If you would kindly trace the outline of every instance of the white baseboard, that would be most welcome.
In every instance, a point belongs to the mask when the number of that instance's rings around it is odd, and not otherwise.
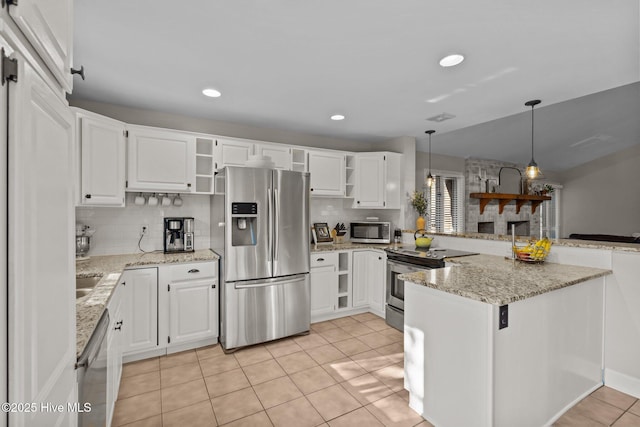
[[[615,389],[619,391],[633,396],[640,399],[640,379],[609,369],[605,369],[604,376],[604,384],[608,387]]]

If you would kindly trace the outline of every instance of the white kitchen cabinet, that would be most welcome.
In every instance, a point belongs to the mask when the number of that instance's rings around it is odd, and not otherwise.
[[[374,153],[359,153],[355,154],[354,208],[376,208],[399,209],[401,204],[400,177],[400,172],[401,154],[386,152],[376,152]]]
[[[127,180],[126,191],[144,191],[189,193],[193,191],[195,185],[196,135],[184,132],[141,126],[135,126],[127,125],[128,137]]]
[[[72,77],[70,70],[72,63],[73,33],[73,0],[67,0],[51,1],[47,0],[19,0],[9,5],[9,14],[36,51],[64,90],[70,93],[72,88]]]
[[[123,293],[123,312],[122,319],[125,326],[123,349],[125,355],[156,349],[158,345],[158,268],[153,268],[125,270],[121,278]]]
[[[208,278],[210,279],[174,282],[169,287],[169,332],[168,341],[169,347],[192,341],[218,337],[218,299],[217,278]]]
[[[254,150],[257,156],[269,156],[275,164],[275,168],[278,169],[291,170],[292,164],[292,156],[291,149],[288,145],[256,143]]]
[[[311,196],[326,196],[345,197],[345,153],[325,151],[314,151],[312,150],[308,152],[308,170],[310,173],[310,184]]]
[[[386,255],[384,251],[374,250],[354,250],[352,256],[352,269],[353,273],[352,282],[353,296],[352,303],[354,308],[361,307],[368,307],[375,313],[384,317],[386,272]]]
[[[80,179],[79,206],[125,206],[125,156],[126,144],[124,123],[106,117],[83,111],[77,109],[76,118],[78,125],[76,138],[80,156],[79,173]]]
[[[185,343],[209,340],[213,343],[218,339],[218,271],[216,262],[181,264],[169,267],[162,267],[161,277],[169,281],[167,286],[168,298],[168,333],[167,342],[168,348],[177,347],[182,350]]]
[[[123,300],[122,296],[124,287],[120,281],[114,290],[108,305],[110,320],[109,329],[107,333],[107,394],[106,406],[107,426],[111,425],[115,403],[117,400],[122,370],[123,342],[123,334],[128,325],[124,325],[122,306],[123,306]]]
[[[337,252],[323,252],[311,254],[310,282],[311,294],[310,299],[312,320],[321,316],[333,313],[336,309],[336,303],[339,280],[338,273],[338,256]]]
[[[253,152],[254,143],[252,142],[229,138],[230,139],[221,138],[217,138],[215,142],[215,157],[216,169],[221,169],[227,166],[244,166],[249,157]]]
[[[8,347],[2,344],[6,356],[1,356],[4,384],[3,401],[18,403],[48,403],[55,406],[77,401],[76,359],[75,264],[73,240],[74,232],[74,118],[60,94],[59,87],[48,75],[31,52],[31,47],[21,39],[10,39],[0,32],[0,46],[15,62],[16,81],[4,81],[1,87],[2,135],[7,138],[3,150],[8,153],[2,168],[8,179],[2,191],[8,206],[6,219],[8,258],[3,304],[0,310],[6,318],[2,323]],[[12,426],[37,426],[74,425],[78,415],[69,411],[37,411],[32,412],[20,411],[3,414],[2,419]],[[42,6],[63,14],[68,4]],[[34,2],[19,2],[25,9]],[[13,74],[8,67],[3,71]]]

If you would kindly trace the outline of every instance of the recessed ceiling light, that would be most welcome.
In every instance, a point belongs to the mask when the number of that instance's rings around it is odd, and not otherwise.
[[[344,115],[337,114],[335,115],[330,116],[331,120],[338,121],[346,119]]]
[[[205,96],[212,97],[216,98],[221,96],[221,92],[215,89],[211,88],[207,88],[202,91],[202,92]]]
[[[464,56],[459,54],[453,54],[445,57],[440,60],[439,64],[443,67],[451,67],[459,64],[464,61]]]

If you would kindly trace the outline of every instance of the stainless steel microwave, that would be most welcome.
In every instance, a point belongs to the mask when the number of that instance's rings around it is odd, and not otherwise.
[[[391,222],[364,221],[362,222],[350,222],[350,241],[357,243],[391,243]]]

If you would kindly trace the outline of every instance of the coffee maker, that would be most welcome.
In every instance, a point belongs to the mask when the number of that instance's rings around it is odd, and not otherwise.
[[[190,217],[172,217],[170,218],[164,218],[164,253],[189,252],[194,252],[194,218]]]

